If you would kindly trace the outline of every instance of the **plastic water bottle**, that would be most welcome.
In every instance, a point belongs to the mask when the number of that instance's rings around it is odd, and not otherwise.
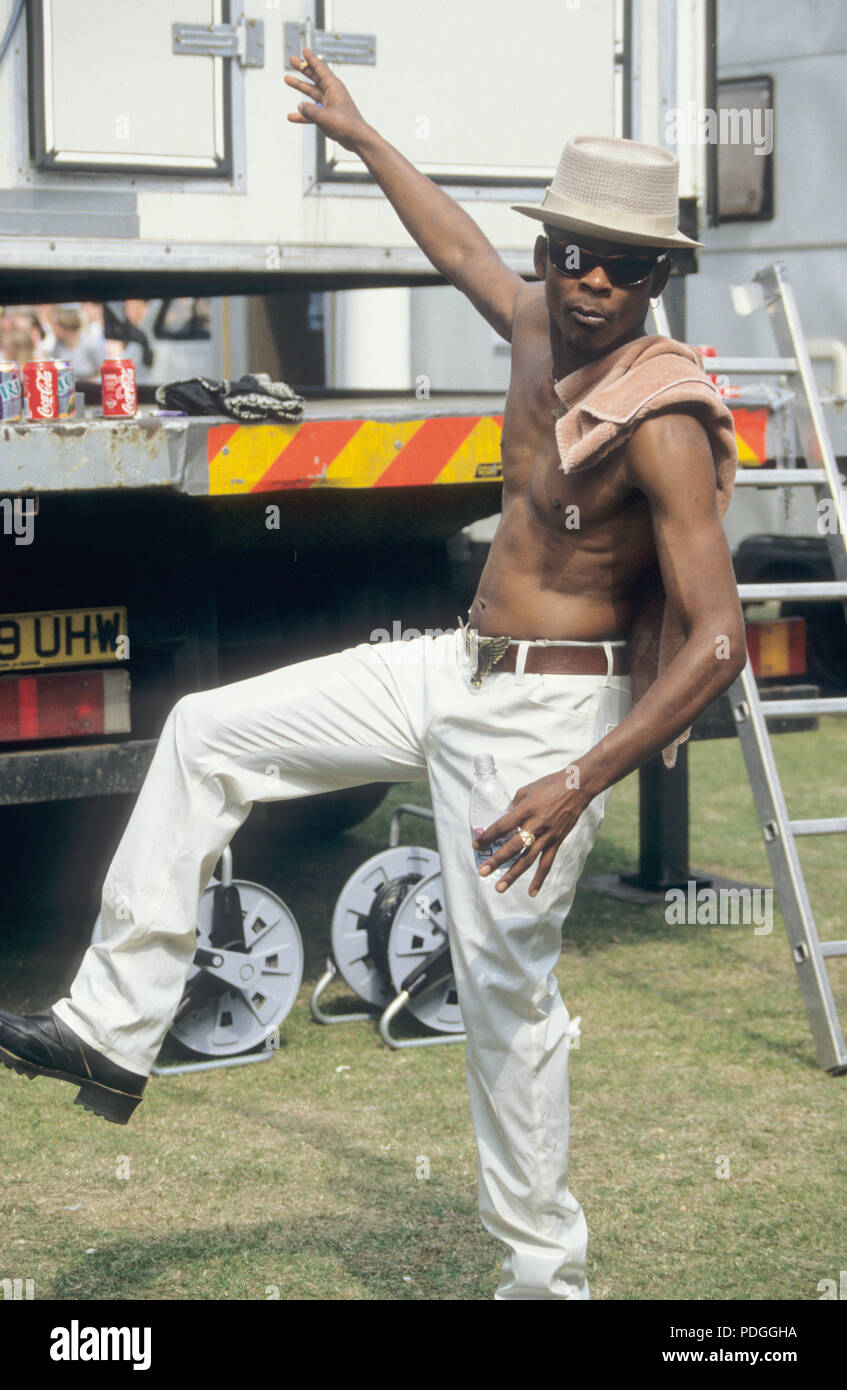
[[[470,824],[472,840],[502,816],[511,806],[511,799],[497,773],[494,756],[488,754],[476,756],[474,760],[475,779],[471,789],[470,802]],[[477,869],[484,863],[514,835],[514,830],[492,842],[487,846],[474,851]],[[499,866],[499,872],[505,872],[520,856],[520,852]]]

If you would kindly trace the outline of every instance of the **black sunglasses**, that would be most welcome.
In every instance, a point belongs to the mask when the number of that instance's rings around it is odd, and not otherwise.
[[[551,240],[546,237],[548,252],[551,263],[558,272],[572,278],[581,278],[601,265],[612,284],[618,287],[633,287],[643,282],[657,266],[668,258],[666,253],[650,257],[641,257],[629,255],[602,257],[589,252],[574,244]]]

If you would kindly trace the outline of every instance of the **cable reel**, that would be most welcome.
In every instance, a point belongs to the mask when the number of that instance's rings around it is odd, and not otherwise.
[[[393,997],[388,959],[388,941],[394,916],[403,899],[415,884],[433,872],[439,863],[437,851],[419,846],[395,846],[379,852],[363,863],[344,884],[335,906],[331,927],[331,939],[334,962],[343,979],[363,1002],[383,1009]]]
[[[421,1022],[435,1031],[449,1033],[462,1032],[464,1028],[452,968],[441,872],[440,868],[420,881],[405,896],[394,918],[388,944],[388,964],[395,995],[408,990],[407,1009]]]
[[[412,805],[400,805],[392,816],[388,848],[367,859],[344,884],[333,912],[331,931],[333,958],[327,961],[327,970],[313,991],[309,1005],[316,1021],[329,1024],[372,1019],[372,1012],[324,1014],[318,1005],[322,994],[338,973],[362,1002],[380,1010],[380,1035],[393,1048],[462,1040],[464,1034],[452,968],[438,852],[418,845],[399,845],[399,819],[406,813],[432,820],[432,812]],[[391,1036],[389,1022],[405,1008],[430,1029],[450,1036],[399,1041]]]
[[[169,1034],[190,1051],[213,1061],[152,1069],[160,1074],[271,1059],[276,1031],[293,1006],[302,982],[304,963],[303,943],[297,923],[286,904],[273,891],[251,881],[232,879],[232,853],[227,846],[221,858],[221,881],[213,878],[198,901],[196,953]],[[92,943],[102,939],[102,922],[98,914],[92,934]]]

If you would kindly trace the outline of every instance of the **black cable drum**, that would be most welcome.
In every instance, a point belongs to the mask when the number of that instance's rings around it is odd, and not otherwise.
[[[391,980],[388,959],[388,940],[395,915],[411,887],[421,881],[422,875],[413,873],[389,880],[376,892],[366,923],[369,955],[385,981]]]

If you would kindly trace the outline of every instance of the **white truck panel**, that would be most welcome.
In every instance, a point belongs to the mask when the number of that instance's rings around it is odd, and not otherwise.
[[[705,231],[706,248],[699,253],[700,272],[688,280],[688,340],[714,344],[725,355],[773,356],[774,350],[771,328],[764,310],[741,319],[733,311],[729,286],[750,280],[756,271],[776,258],[785,263],[807,338],[847,338],[847,277],[845,273],[844,229],[847,224],[847,186],[840,175],[847,108],[844,78],[844,51],[847,46],[847,6],[823,0],[804,0],[803,6],[770,0],[719,0],[719,78],[772,76],[774,84],[774,216],[772,220],[727,222]],[[847,453],[847,416],[843,405],[825,405],[827,422],[837,455]],[[832,367],[815,362],[819,387],[824,394],[833,389]],[[810,514],[801,499],[797,506],[807,518]]]
[[[33,168],[28,154],[27,107],[41,98],[28,84],[26,25],[22,19],[0,74],[0,112],[7,113],[14,137],[0,148],[0,266],[61,269],[268,270],[334,270],[355,274],[387,269],[424,274],[432,269],[358,158],[328,143],[332,177],[318,181],[318,131],[286,120],[301,97],[284,82],[284,25],[315,16],[315,4],[231,0],[229,20],[236,25],[245,17],[263,24],[263,66],[170,52],[172,24],[220,21],[220,0],[34,0],[33,13],[43,6],[46,47],[56,54],[44,99],[44,122],[59,155],[51,167]],[[335,0],[324,21],[331,30],[376,35],[376,63],[336,65],[366,117],[422,171],[455,180],[445,185],[501,251],[516,256],[515,267],[527,271],[536,228],[510,209],[510,202],[539,202],[569,135],[619,132],[620,82],[615,63],[616,1],[514,0],[430,0],[425,7],[393,0]],[[223,145],[221,82],[231,84],[231,177],[199,177]],[[49,210],[20,246],[24,198],[52,198]],[[113,230],[104,222],[104,195],[121,195]],[[90,170],[62,167],[63,153],[92,163]],[[168,164],[182,160],[199,175],[167,173]],[[158,159],[157,172],[138,168],[142,159]],[[125,170],[105,170],[103,162],[123,159]],[[3,221],[3,189],[11,214]]]
[[[47,80],[44,93],[46,142],[60,164],[159,163],[213,168],[215,155],[223,156],[223,62],[218,59],[187,60],[171,53],[171,24],[177,22],[214,24],[222,22],[221,0],[159,0],[155,5],[134,3],[130,0],[48,0],[43,9]]]
[[[521,4],[464,5],[452,0],[433,0],[425,6],[398,5],[395,0],[332,0],[330,28],[377,35],[377,66],[347,70],[367,119],[425,173],[467,174],[469,183],[484,175],[549,179],[567,135],[600,131],[611,133],[614,120],[614,4],[601,0],[584,5],[561,0],[522,0]],[[340,147],[332,148],[340,171],[360,172],[361,164]]]
[[[503,188],[448,187],[498,247],[523,250],[534,241],[535,230],[508,205],[524,199],[526,177],[550,179],[567,136],[587,130],[614,132],[614,4],[601,0],[585,11],[533,0],[522,6],[521,33],[550,35],[547,46],[532,44],[533,62],[521,61],[514,39],[514,5],[500,1],[480,9],[450,0],[433,0],[424,11],[379,0],[349,0],[334,9],[333,29],[377,34],[377,65],[336,65],[365,117],[423,172],[465,174],[471,186],[481,174],[509,179]],[[198,219],[227,243],[409,249],[422,270],[429,266],[384,196],[373,183],[315,183],[317,132],[286,120],[302,97],[284,83],[282,16],[271,11],[265,14],[266,66],[245,74],[244,97],[247,134],[247,195],[235,198],[228,192],[185,195],[139,190],[140,233],[143,240],[182,242],[214,239],[198,231]],[[328,146],[340,173],[366,174],[362,161],[336,145]],[[578,43],[578,59],[568,64],[567,83],[562,81],[566,56]],[[529,189],[528,201],[541,201],[543,186]],[[538,91],[545,91],[542,119]],[[503,91],[515,93],[512,100],[503,101]],[[547,54],[540,72],[537,57]]]

